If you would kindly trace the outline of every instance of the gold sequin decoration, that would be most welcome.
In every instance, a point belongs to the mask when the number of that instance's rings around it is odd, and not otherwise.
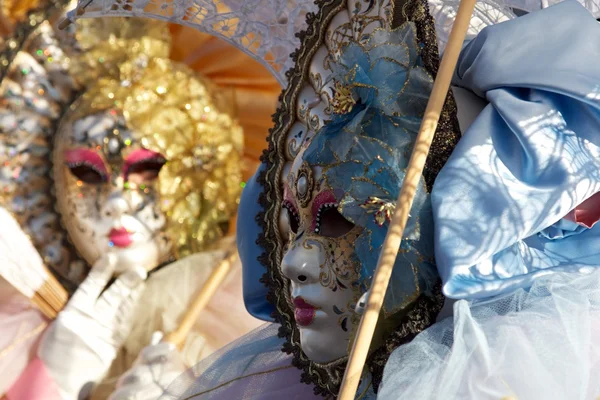
[[[366,203],[359,206],[364,209],[368,214],[374,214],[375,221],[379,226],[383,226],[386,221],[390,221],[396,207],[395,203],[391,202],[387,202],[377,197],[369,197]]]

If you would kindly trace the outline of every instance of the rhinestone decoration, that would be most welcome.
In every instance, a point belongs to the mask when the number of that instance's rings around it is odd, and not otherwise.
[[[296,196],[299,201],[300,207],[306,207],[310,201],[312,197],[313,185],[313,180],[312,171],[308,164],[305,161],[300,168],[297,175],[295,184],[296,188]]]

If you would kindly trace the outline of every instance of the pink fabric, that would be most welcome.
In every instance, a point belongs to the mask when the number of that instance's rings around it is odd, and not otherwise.
[[[30,299],[24,296],[6,281],[0,277],[0,395],[6,393],[27,367],[30,362],[34,359],[40,337],[47,325],[47,320],[39,310],[32,306]]]
[[[42,362],[39,358],[35,358],[28,366],[25,371],[6,394],[7,400],[61,400],[58,389]]]
[[[570,221],[575,222],[587,228],[592,228],[600,219],[600,193],[597,193],[579,205],[568,214],[564,218]]]

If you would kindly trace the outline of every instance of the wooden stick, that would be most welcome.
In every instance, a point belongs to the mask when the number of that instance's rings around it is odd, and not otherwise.
[[[46,279],[41,286],[36,289],[30,297],[29,297],[29,293],[22,293],[30,299],[33,304],[48,318],[52,320],[56,318],[57,314],[62,310],[68,301],[68,294],[66,290],[47,268],[43,266],[46,277]],[[10,280],[10,276],[4,278],[11,284],[15,284]],[[20,286],[14,285],[17,289]]]
[[[45,300],[56,312],[60,312],[65,306],[69,299],[68,294],[66,290],[49,270],[47,270],[48,277],[44,283],[37,291],[38,294],[45,299]]]
[[[174,331],[168,334],[163,341],[171,343],[181,349],[189,332],[198,319],[200,313],[206,306],[226,278],[233,264],[239,256],[235,249],[232,254],[230,254],[216,267],[183,317],[179,327]]]
[[[55,319],[57,315],[67,303],[68,297],[66,290],[62,286],[52,275],[48,275],[52,278],[45,281],[43,285],[35,292],[31,300],[48,319]]]
[[[421,177],[438,122],[450,85],[451,81],[471,18],[476,0],[461,0],[457,15],[436,77],[406,174],[397,202],[397,207],[390,224],[374,276],[368,297],[366,308],[361,320],[349,359],[340,391],[339,400],[353,400],[357,390],[388,285],[418,184]]]
[[[58,27],[59,30],[63,30],[67,28],[72,22],[69,18],[64,18],[63,20],[59,22]],[[80,6],[78,5],[76,8],[76,12],[77,16],[82,16],[85,12],[85,8],[90,5],[92,1],[90,0],[86,5]]]
[[[36,291],[31,299],[31,300],[34,305],[48,318],[52,320],[55,319],[58,313],[52,306],[48,304],[44,297],[43,297]]]

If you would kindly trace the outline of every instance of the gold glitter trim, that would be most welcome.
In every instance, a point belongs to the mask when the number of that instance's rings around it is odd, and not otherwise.
[[[375,221],[379,226],[383,226],[386,221],[391,221],[391,218],[396,208],[396,204],[392,202],[387,202],[377,197],[369,197],[365,204],[359,205],[369,214],[374,214]]]

